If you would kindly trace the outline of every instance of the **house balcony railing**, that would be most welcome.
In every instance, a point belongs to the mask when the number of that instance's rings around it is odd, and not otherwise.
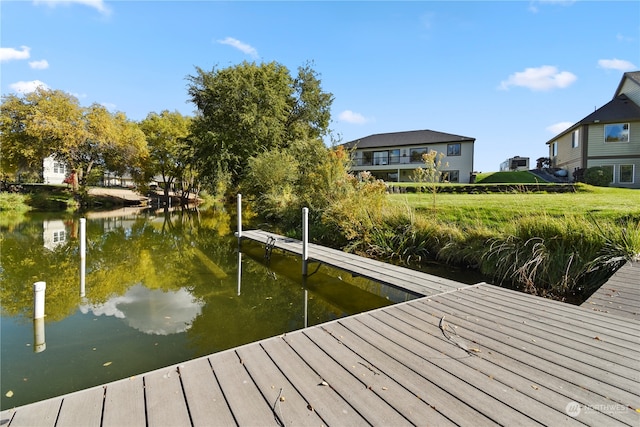
[[[380,166],[398,164],[400,163],[400,156],[388,156],[388,158],[358,158],[354,159],[354,166]]]

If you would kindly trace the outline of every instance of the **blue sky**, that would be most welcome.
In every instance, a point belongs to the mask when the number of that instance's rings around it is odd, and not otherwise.
[[[149,113],[172,109],[191,116],[195,107],[188,102],[186,76],[195,74],[195,66],[208,70],[233,66],[243,61],[278,62],[295,74],[297,68],[310,61],[322,80],[323,90],[334,94],[331,129],[344,142],[378,133],[428,129],[476,138],[474,167],[479,171],[496,171],[502,161],[517,154],[535,159],[547,155],[546,140],[611,100],[624,71],[640,71],[640,1],[516,1],[308,2],[122,1],[87,0],[51,1],[0,1],[0,81],[2,94],[24,93],[40,85],[74,94],[84,106],[97,102],[139,121]]]

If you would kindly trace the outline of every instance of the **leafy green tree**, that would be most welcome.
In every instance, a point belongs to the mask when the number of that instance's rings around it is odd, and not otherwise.
[[[182,184],[182,178],[187,172],[190,151],[187,139],[189,132],[191,118],[184,116],[178,112],[171,112],[164,110],[160,114],[152,112],[140,123],[140,127],[146,136],[149,152],[149,162],[146,170],[149,177],[161,176],[165,197],[168,197],[170,189],[177,179]]]
[[[234,185],[240,182],[250,158],[262,152],[287,147],[299,139],[317,139],[329,133],[330,109],[333,98],[331,94],[323,92],[317,75],[308,65],[300,68],[296,77],[292,77],[286,67],[275,62],[259,64],[244,62],[239,65],[224,69],[213,69],[209,72],[196,67],[196,75],[187,77],[190,82],[188,93],[198,110],[192,130],[194,154],[199,160],[199,170],[204,174],[208,185],[212,188],[221,181]]]
[[[62,154],[67,147],[76,145],[88,138],[84,124],[83,110],[79,104],[77,98],[58,90],[39,89],[26,95],[22,98],[15,95],[3,97],[0,109],[0,148],[2,152],[2,171],[14,174],[23,171],[37,171],[42,179],[43,169],[42,161],[45,157]]]
[[[146,142],[143,135],[132,122],[128,121],[124,113],[111,114],[103,105],[94,104],[86,108],[81,107],[76,98],[62,91],[41,88],[22,97],[11,95],[3,97],[0,113],[0,129],[3,172],[15,174],[24,171],[37,171],[42,179],[42,163],[44,158],[52,155],[68,164],[70,168],[76,170],[82,184],[86,183],[86,177],[90,175],[94,167],[110,169],[121,174],[139,164],[146,154]]]

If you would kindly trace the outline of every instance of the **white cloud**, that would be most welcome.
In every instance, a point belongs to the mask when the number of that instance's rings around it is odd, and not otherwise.
[[[217,43],[231,46],[250,56],[254,58],[258,58],[258,54],[255,48],[236,39],[231,37],[228,37],[223,40],[218,40]]]
[[[560,122],[555,124],[554,124],[547,127],[546,130],[550,132],[554,135],[557,135],[564,131],[570,127],[575,123],[571,122]]]
[[[634,38],[629,36],[626,36],[621,33],[618,33],[616,36],[617,40],[621,42],[633,42],[634,40]]]
[[[13,48],[0,48],[0,61],[2,62],[14,60],[19,60],[28,59],[30,56],[30,48],[26,46],[21,46],[20,48],[21,50]]]
[[[538,5],[552,5],[569,6],[575,3],[577,0],[537,0],[533,1],[530,1],[529,6],[529,11],[536,14],[539,10]]]
[[[10,89],[18,93],[27,94],[35,91],[39,87],[45,89],[50,89],[48,85],[38,80],[32,81],[20,81],[9,85]]]
[[[503,90],[507,90],[512,86],[519,86],[528,88],[534,91],[541,91],[567,87],[576,81],[577,77],[573,73],[566,71],[559,71],[556,67],[547,65],[536,68],[527,68],[523,71],[515,73],[509,76],[507,80],[502,81],[499,88]]]
[[[636,69],[636,66],[632,63],[628,61],[624,60],[616,59],[601,59],[597,62],[600,68],[617,70],[620,71],[628,71]]]
[[[33,61],[29,62],[29,66],[33,69],[45,69],[49,68],[49,64],[47,60],[40,60],[38,61]]]
[[[338,117],[340,121],[342,121],[353,124],[363,124],[368,122],[368,120],[362,115],[358,113],[356,113],[350,110],[346,110],[342,112],[341,112]]]
[[[111,9],[106,6],[104,0],[34,0],[34,5],[45,4],[52,8],[61,5],[67,6],[73,4],[78,4],[87,6],[95,9],[104,15],[108,15],[111,13]]]

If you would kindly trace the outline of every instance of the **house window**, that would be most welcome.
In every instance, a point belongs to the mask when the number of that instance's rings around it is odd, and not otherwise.
[[[576,148],[579,147],[579,129],[572,132],[572,148]]]
[[[373,157],[373,153],[371,152],[363,152],[362,155],[362,159],[361,157],[359,166],[368,165],[372,165]]]
[[[54,243],[63,242],[65,241],[65,231],[61,231],[57,232],[54,232],[53,235],[53,241]]]
[[[65,171],[66,167],[65,163],[59,162],[54,162],[53,167],[53,169],[54,173],[58,174],[65,174]]]
[[[446,182],[456,183],[459,182],[459,171],[457,170],[451,170],[449,171],[442,171],[441,180],[441,181]]]
[[[551,145],[552,156],[557,156],[558,152],[558,146],[557,142],[553,142]]]
[[[428,152],[426,148],[412,148],[410,151],[410,159],[411,163],[419,163],[424,162],[422,158],[423,154],[428,154]]]
[[[621,183],[632,184],[634,181],[634,165],[620,165],[618,169],[619,174],[618,177],[618,182]]]
[[[398,149],[393,149],[395,150],[390,150],[389,163],[392,164],[398,164],[400,161],[400,150]]]
[[[605,125],[604,129],[604,133],[605,143],[616,143],[629,142],[629,123],[622,123],[620,124],[613,124]]]
[[[373,152],[373,164],[376,165],[387,165],[388,163],[388,151],[381,151],[377,152]]]
[[[461,144],[459,143],[455,143],[451,144],[447,144],[447,156],[460,156],[461,154]]]

